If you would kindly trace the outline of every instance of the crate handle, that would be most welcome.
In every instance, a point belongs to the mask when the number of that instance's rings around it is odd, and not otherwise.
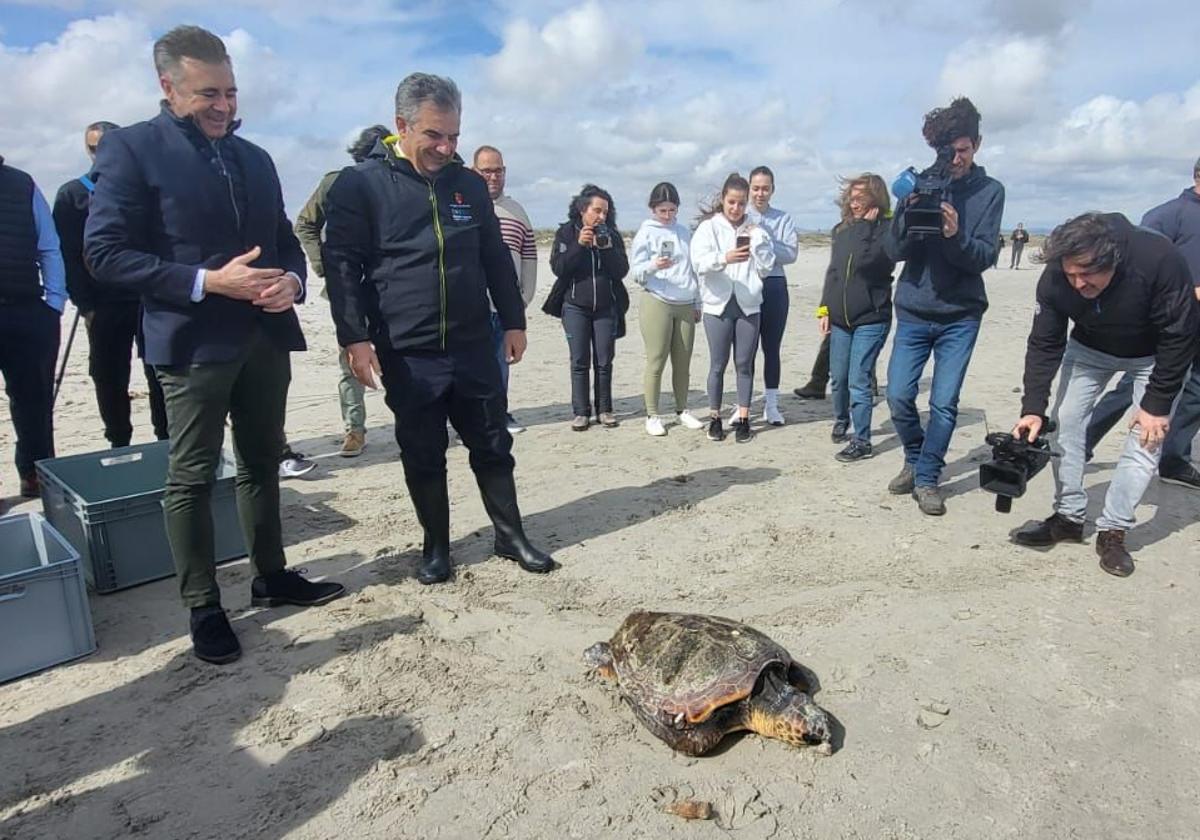
[[[143,459],[143,452],[135,452],[114,456],[103,457],[98,461],[102,467],[107,467],[137,462]]]
[[[15,584],[0,591],[0,603],[19,599],[25,596],[26,592],[26,586],[19,584]]]

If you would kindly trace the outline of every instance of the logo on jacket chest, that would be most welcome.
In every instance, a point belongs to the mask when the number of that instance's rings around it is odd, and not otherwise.
[[[449,212],[452,221],[457,224],[466,224],[475,221],[472,207],[466,200],[464,195],[460,192],[454,192],[451,196],[451,202],[449,205]]]

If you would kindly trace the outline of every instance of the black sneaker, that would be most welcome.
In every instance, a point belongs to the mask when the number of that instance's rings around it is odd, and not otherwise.
[[[262,577],[255,577],[252,582],[252,605],[260,607],[271,607],[283,605],[314,606],[325,604],[344,594],[345,590],[343,584],[332,582],[310,582],[295,571],[285,569]]]
[[[1200,470],[1198,470],[1189,463],[1185,463],[1180,466],[1167,469],[1160,468],[1159,476],[1161,481],[1194,489],[1200,489]]]
[[[712,441],[722,441],[725,437],[725,433],[720,416],[714,416],[709,420],[707,435],[708,439]]]
[[[868,442],[857,439],[853,439],[847,446],[835,455],[836,460],[847,463],[871,458],[873,455],[872,445]]]
[[[240,644],[230,625],[224,610],[220,606],[196,608],[191,611],[190,628],[194,655],[203,661],[215,664],[226,664],[237,660],[241,653]]]
[[[736,443],[743,443],[751,441],[754,435],[750,427],[750,423],[748,417],[736,420],[732,425],[734,429]]]
[[[838,421],[835,424],[831,433],[831,441],[836,444],[845,443],[849,440],[848,429],[848,425],[846,422]]]

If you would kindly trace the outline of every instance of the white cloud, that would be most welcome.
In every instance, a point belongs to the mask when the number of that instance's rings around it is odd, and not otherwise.
[[[971,40],[952,51],[947,57],[939,78],[938,100],[947,102],[957,95],[966,95],[974,102],[984,116],[986,130],[1014,128],[1033,121],[1039,111],[1039,104],[1046,97],[1055,61],[1055,48],[1048,38],[1041,36]]]

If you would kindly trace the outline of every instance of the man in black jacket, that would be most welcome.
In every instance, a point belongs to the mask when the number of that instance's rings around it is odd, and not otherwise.
[[[98,175],[93,165],[89,172],[62,185],[57,194],[53,211],[67,273],[66,281],[70,298],[85,321],[89,342],[89,374],[93,380],[105,437],[113,447],[129,446],[133,434],[129,389],[131,374],[131,351],[139,344],[140,296],[136,290],[103,288],[93,278],[84,260],[83,238],[91,197]],[[167,439],[167,421],[161,388],[150,365],[143,365],[148,388],[152,426],[157,440]],[[94,165],[99,142],[106,131],[120,127],[111,122],[98,121],[85,128],[85,150]]]
[[[1106,496],[1104,511],[1097,521],[1097,552],[1104,571],[1122,577],[1133,573],[1134,563],[1124,545],[1124,535],[1135,523],[1135,509],[1156,469],[1174,403],[1196,353],[1200,331],[1200,312],[1186,262],[1172,243],[1156,233],[1135,227],[1122,215],[1089,213],[1067,221],[1053,232],[1044,249],[1045,269],[1038,283],[1034,319],[1026,354],[1022,416],[1011,434],[1034,441],[1044,425],[1052,379],[1059,372],[1060,382],[1055,410],[1061,459],[1055,459],[1056,494],[1054,515],[1015,534],[1017,543],[1043,547],[1064,541],[1081,542],[1088,497],[1083,487],[1086,430],[1096,402],[1106,385],[1118,372],[1134,375],[1134,401],[1138,406]],[[1068,321],[1075,325],[1068,340]]]
[[[427,585],[448,580],[451,575],[446,464],[447,416],[470,451],[470,462],[495,530],[495,555],[516,560],[527,571],[544,573],[554,569],[553,559],[531,546],[523,532],[513,476],[512,438],[506,427],[507,405],[492,341],[489,293],[504,330],[504,351],[509,364],[519,362],[526,348],[524,306],[516,274],[483,179],[465,167],[456,153],[461,115],[461,96],[453,80],[416,72],[402,80],[395,95],[397,136],[383,140],[367,162],[342,170],[325,200],[326,236],[323,261],[339,344],[346,348],[354,375],[372,389],[379,374],[396,421],[395,432],[410,494],[425,536],[418,581]]]
[[[234,135],[237,91],[228,54],[220,38],[198,27],[181,25],[154,44],[154,61],[165,100],[160,114],[152,120],[107,133],[96,160],[98,178],[85,231],[85,253],[97,282],[110,289],[136,291],[142,298],[146,361],[153,366],[164,389],[171,439],[164,507],[167,531],[185,605],[191,608],[191,632],[196,656],[219,664],[238,658],[241,649],[222,608],[215,573],[211,494],[221,453],[226,417],[231,417],[238,468],[236,483],[238,509],[255,577],[250,590],[255,606],[323,604],[343,593],[340,583],[311,583],[285,567],[280,518],[278,464],[284,445],[283,427],[290,373],[289,352],[306,348],[293,305],[304,296],[305,260],[285,213],[278,177],[266,151]]]

